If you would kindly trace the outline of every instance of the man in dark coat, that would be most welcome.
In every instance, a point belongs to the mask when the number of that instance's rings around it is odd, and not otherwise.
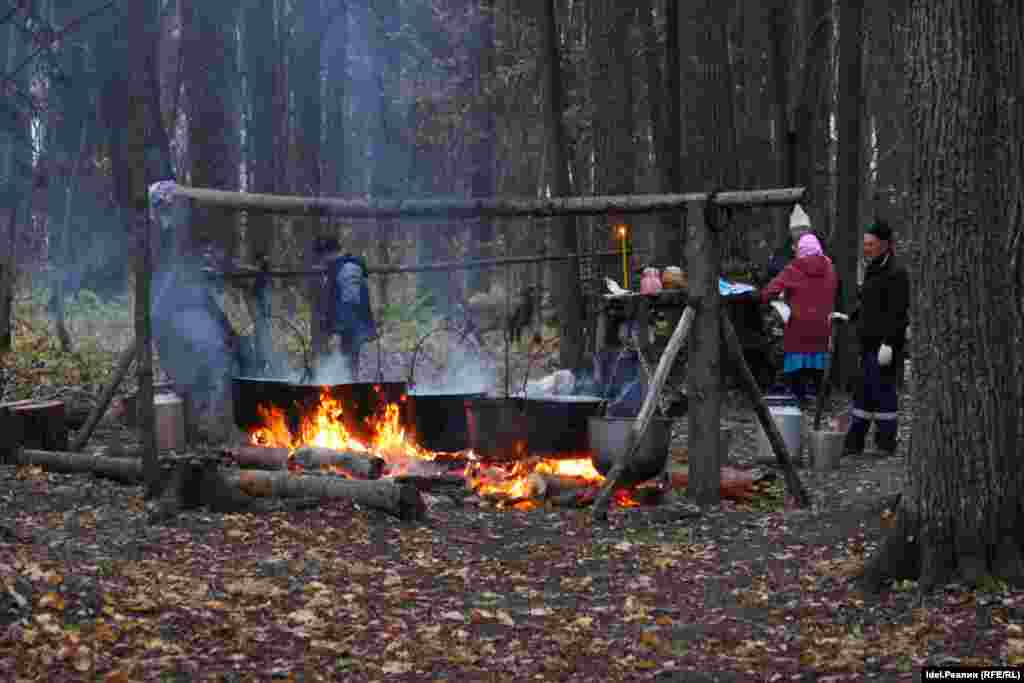
[[[340,351],[352,381],[358,381],[360,352],[363,345],[378,335],[370,303],[367,266],[362,258],[349,254],[342,254],[339,242],[334,238],[326,238],[321,243],[321,250],[324,258],[325,276],[325,301],[323,307],[323,329],[326,335],[338,335]]]
[[[892,230],[886,222],[878,220],[866,231],[863,243],[863,254],[868,261],[856,308],[848,317],[838,312],[832,315],[855,323],[861,353],[862,379],[855,392],[850,427],[845,439],[844,450],[846,454],[860,455],[863,451],[867,434],[873,421],[876,426],[875,443],[884,455],[892,455],[897,447],[898,407],[898,392],[903,369],[907,329],[909,322],[910,286],[907,270],[897,261],[892,248]]]

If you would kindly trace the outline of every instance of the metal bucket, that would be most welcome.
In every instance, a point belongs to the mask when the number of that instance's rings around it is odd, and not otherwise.
[[[797,461],[801,459],[802,412],[797,405],[779,405],[773,406],[769,405],[769,410],[783,438],[792,461]],[[757,436],[758,456],[762,459],[774,459],[774,453],[764,429],[758,424]]]
[[[839,465],[844,445],[845,433],[836,431],[818,431],[810,430],[808,437],[808,454],[811,465],[814,469],[824,471],[837,469]]]

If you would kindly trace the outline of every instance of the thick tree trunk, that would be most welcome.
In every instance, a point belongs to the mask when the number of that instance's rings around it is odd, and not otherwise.
[[[690,459],[690,479],[687,492],[700,506],[715,505],[720,501],[721,481],[721,455],[719,427],[721,416],[722,359],[719,315],[722,314],[718,285],[721,255],[719,232],[708,221],[709,214],[717,212],[717,208],[695,203],[688,210],[689,243],[691,250],[688,260],[690,269],[689,285],[690,297],[698,303],[694,334],[689,338],[687,385],[689,400],[689,452],[696,455]]]
[[[653,151],[660,173],[662,192],[679,192],[683,190],[680,169],[680,129],[682,122],[680,115],[680,84],[678,12],[678,0],[670,0],[666,3],[664,65],[659,47],[658,28],[655,23],[651,0],[645,0],[639,8],[646,36],[646,54]],[[682,227],[682,212],[660,213],[653,242],[656,264],[683,264],[683,248],[685,232]]]
[[[839,31],[839,80],[841,84],[837,109],[837,121],[839,138],[837,161],[838,174],[837,225],[829,249],[841,284],[839,310],[850,311],[856,306],[858,261],[860,256],[862,223],[860,215],[864,167],[862,163],[862,120],[864,115],[862,78],[863,20],[863,0],[845,0],[840,4]],[[857,361],[857,350],[853,336],[846,327],[842,327],[838,336],[834,361],[842,387],[853,376]]]
[[[276,132],[281,127],[277,117],[280,108],[274,105],[278,95],[275,74],[278,67],[274,60],[276,40],[274,25],[274,0],[260,0],[247,5],[244,15],[244,53],[249,100],[249,117],[246,136],[248,190],[259,193],[273,193],[279,189],[276,184],[278,176],[276,169],[279,162]],[[246,239],[250,262],[258,264],[273,262],[274,216],[254,212],[247,216]],[[255,323],[255,343],[257,354],[262,360],[271,360],[272,346],[269,317],[272,312],[272,304],[250,291],[247,301]],[[270,291],[263,291],[264,295],[269,299]]]
[[[1024,293],[1020,277],[1021,235],[1024,230],[1024,113],[1019,94],[1024,77],[1024,6],[992,0],[916,0],[911,7],[908,53],[908,121],[914,155],[911,194],[914,229],[926,245],[913,278],[913,358],[917,401],[908,461],[908,483],[899,507],[899,524],[867,566],[866,586],[878,589],[888,579],[917,578],[925,590],[955,579],[974,585],[991,576],[1024,585],[1024,556],[1021,541],[1024,524],[1024,469],[1020,465],[1024,370],[1021,317],[1013,309]]]
[[[571,193],[568,156],[568,139],[564,118],[565,109],[556,0],[544,0],[544,24],[541,29],[543,43],[544,67],[545,122],[549,147],[548,152],[551,163],[551,195],[556,198],[565,198]],[[582,325],[583,303],[578,258],[565,262],[554,280],[559,283],[557,287],[561,340],[559,356],[560,365],[564,368],[574,368],[582,355]],[[577,253],[579,249],[577,220],[570,215],[555,221],[556,249],[561,254]]]
[[[496,112],[497,103],[491,93],[495,87],[493,83],[496,58],[496,33],[493,0],[478,0],[480,16],[478,28],[470,32],[474,54],[472,58],[473,73],[468,82],[472,90],[472,143],[469,150],[471,171],[470,188],[472,197],[488,197],[496,195],[497,181],[495,161],[498,139],[498,128]],[[470,252],[474,258],[485,258],[492,255],[492,247],[495,237],[494,218],[481,216],[474,227],[471,222]],[[488,291],[491,285],[489,270],[472,271],[467,278],[467,296],[475,292]]]
[[[144,450],[143,465],[148,494],[154,494],[159,483],[159,464],[157,458],[154,405],[151,306],[152,253],[150,241],[151,234],[148,195],[146,180],[146,136],[147,122],[160,119],[148,113],[147,106],[154,106],[148,75],[144,69],[134,69],[131,73],[127,95],[128,128],[126,138],[126,158],[129,164],[129,204],[121,207],[123,212],[131,216],[132,234],[136,241],[134,264],[135,288],[135,308],[134,323],[137,346],[136,370],[138,385],[137,404],[141,437]],[[145,64],[153,46],[152,39],[147,35],[148,13],[146,3],[130,3],[125,20],[128,31],[128,53],[133,64]]]
[[[189,159],[191,163],[191,181],[197,185],[230,190],[237,190],[239,181],[239,113],[237,96],[238,68],[235,36],[236,32],[238,0],[181,0],[183,31],[183,49],[188,117]],[[237,214],[217,207],[196,207],[190,226],[190,250],[194,255],[196,247],[210,245],[216,247],[225,258],[237,256]]]

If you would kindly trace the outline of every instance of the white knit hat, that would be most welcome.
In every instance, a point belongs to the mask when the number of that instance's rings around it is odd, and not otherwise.
[[[790,228],[801,227],[805,227],[809,228],[811,224],[808,216],[799,204],[796,204],[793,209],[790,216]]]

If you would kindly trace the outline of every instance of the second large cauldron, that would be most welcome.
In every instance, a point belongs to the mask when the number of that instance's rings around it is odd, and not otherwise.
[[[498,461],[516,460],[526,456],[560,457],[569,456],[581,457],[589,454],[588,418],[601,414],[604,402],[599,396],[553,396],[541,398],[509,398],[487,397],[469,400],[469,423],[470,445],[483,460]]]
[[[343,408],[344,424],[352,435],[363,440],[371,440],[373,432],[369,419],[380,413],[386,403],[395,403],[403,406],[408,401],[405,382],[352,383],[331,385],[292,382],[278,379],[238,377],[233,379],[233,396],[236,425],[242,430],[249,432],[263,425],[264,421],[259,412],[259,406],[277,408],[285,414],[289,428],[293,435],[298,435],[302,417],[314,413],[324,393],[339,402]]]
[[[360,440],[369,441],[373,436],[370,418],[379,415],[385,404],[392,403],[400,406],[400,422],[417,445],[429,451],[454,452],[469,448],[468,400],[484,396],[480,393],[407,393],[407,384],[403,382],[355,383],[327,385],[293,382],[277,379],[238,377],[233,380],[236,425],[244,431],[251,432],[265,423],[259,412],[259,405],[276,407],[285,414],[289,429],[293,435],[298,435],[302,418],[316,409],[324,393],[340,403],[346,429]]]

